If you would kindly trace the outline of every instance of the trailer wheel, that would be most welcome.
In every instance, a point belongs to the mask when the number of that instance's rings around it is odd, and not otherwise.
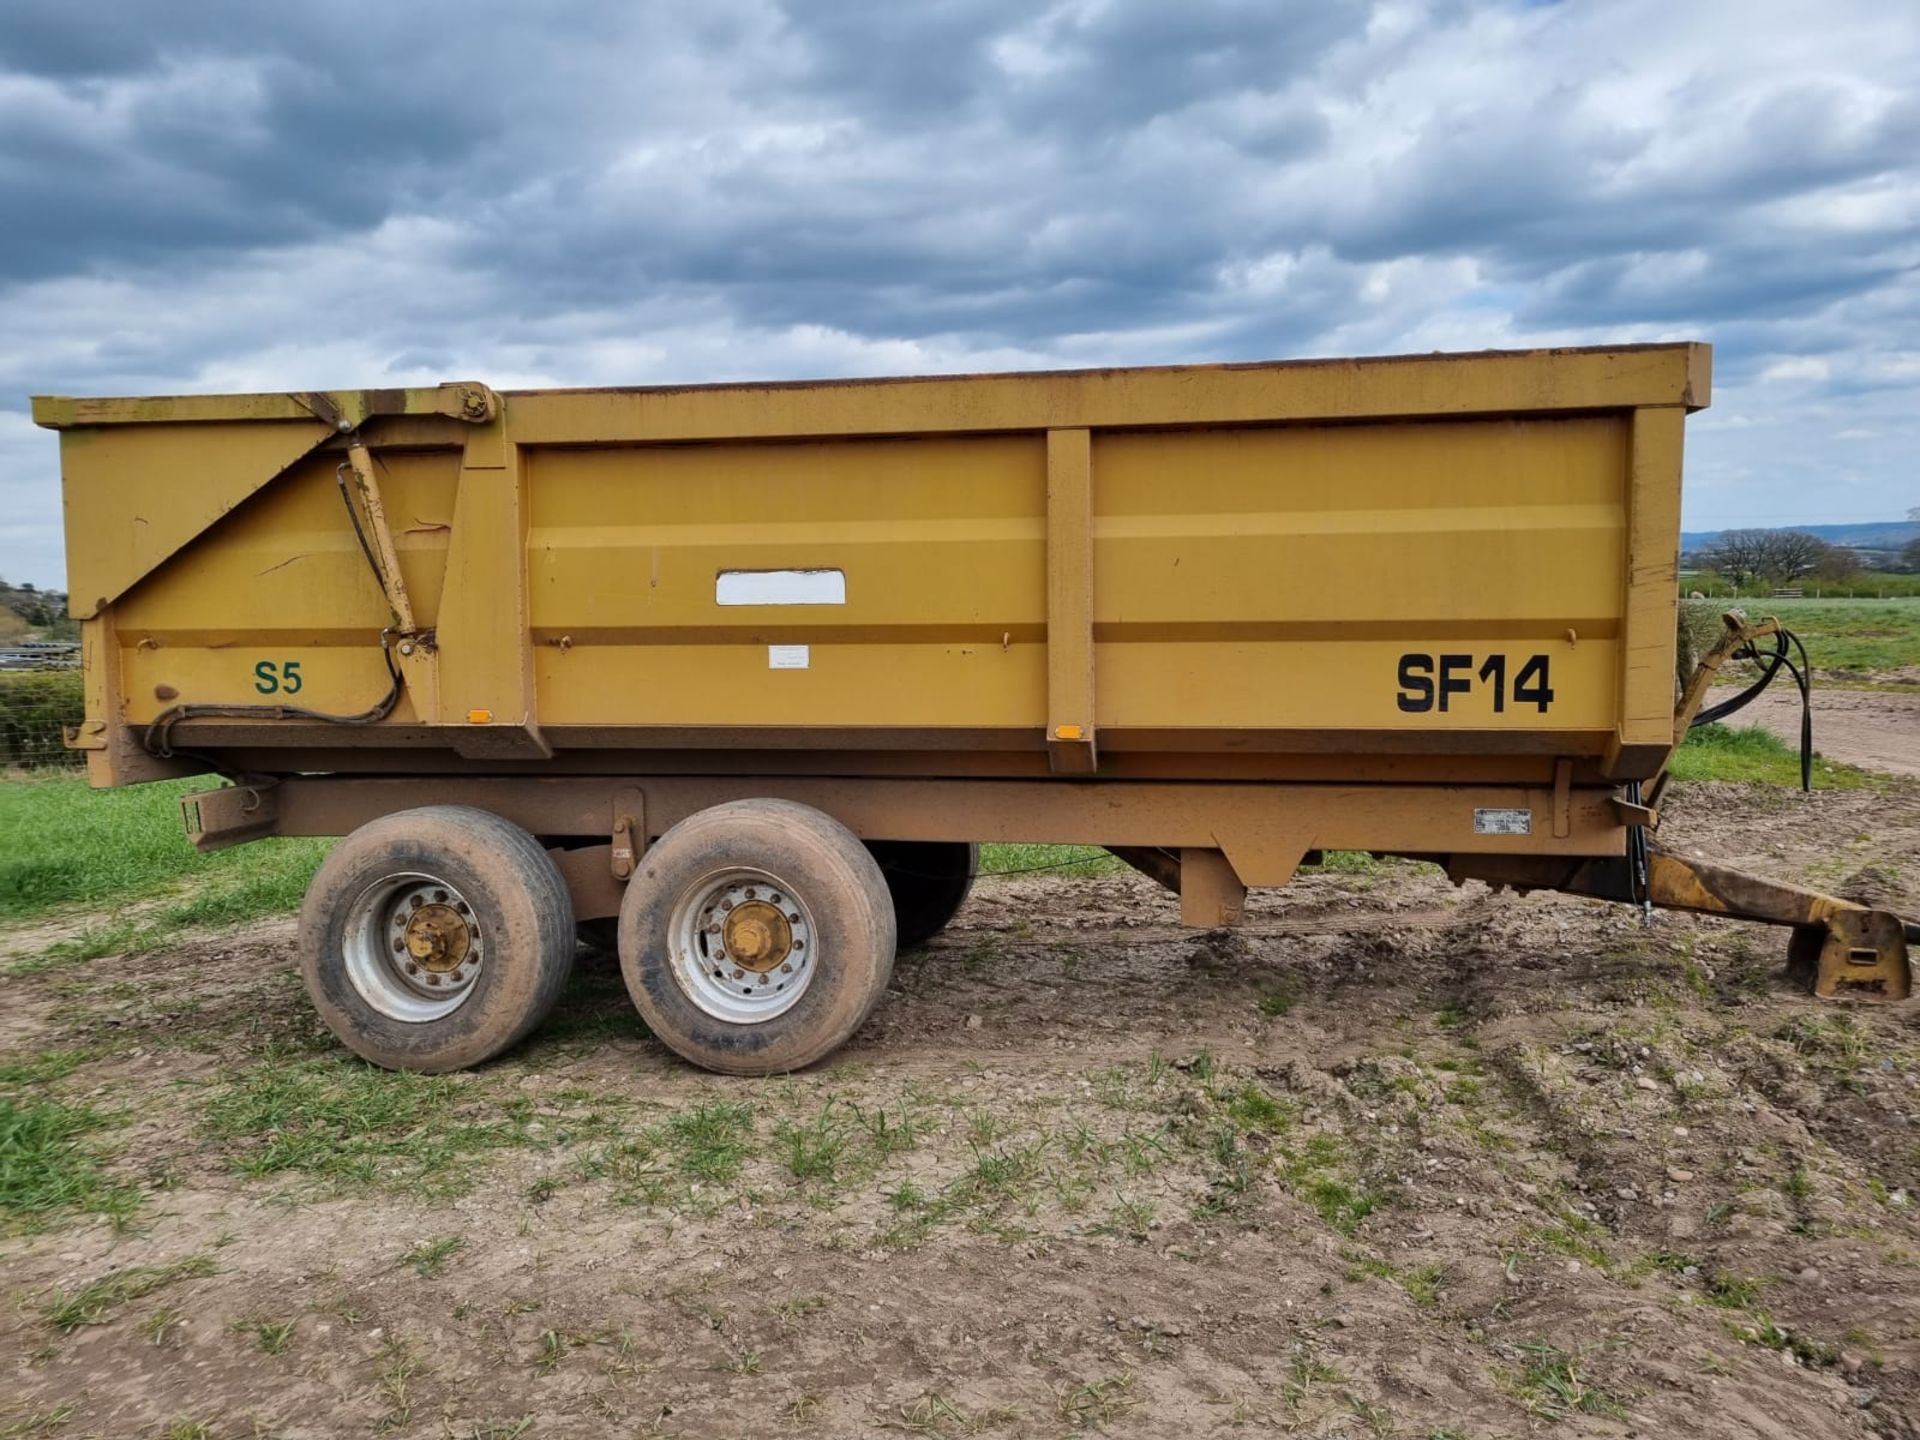
[[[874,841],[866,843],[881,869],[893,901],[899,949],[906,950],[922,944],[946,927],[968,896],[979,867],[979,845],[965,842],[924,842]]]
[[[598,917],[577,922],[576,931],[579,942],[590,950],[610,954],[617,952],[618,938],[618,917]]]
[[[710,1070],[734,1075],[761,1075],[799,1069],[820,1059],[842,1044],[870,1014],[892,974],[896,922],[886,883],[874,858],[848,829],[816,809],[787,801],[754,799],[721,804],[684,819],[648,849],[627,889],[620,920],[620,960],[630,995],[653,1033],[683,1057]]]
[[[575,936],[570,896],[559,870],[535,837],[497,815],[470,807],[432,806],[392,814],[360,827],[333,849],[308,890],[300,920],[301,971],[310,996],[325,1023],[350,1050],[383,1067],[439,1073],[478,1065],[523,1039],[547,1015],[572,970]]]

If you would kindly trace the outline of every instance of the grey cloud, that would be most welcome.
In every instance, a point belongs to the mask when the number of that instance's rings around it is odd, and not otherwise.
[[[10,0],[0,11],[0,425],[18,418],[23,388],[84,391],[355,383],[467,373],[538,383],[1256,356],[1697,335],[1719,344],[1722,400],[1818,436],[1858,396],[1882,432],[1920,442],[1920,385],[1909,361],[1920,354],[1920,16],[1868,0],[1834,0],[1816,13],[1788,1],[1536,7],[1508,0],[1301,1],[703,0],[703,4],[246,3]],[[0,508],[47,504],[17,422],[0,457]],[[1699,454],[1706,496],[1734,466],[1736,426]],[[1786,396],[1772,376],[1786,357],[1821,357],[1827,372]]]

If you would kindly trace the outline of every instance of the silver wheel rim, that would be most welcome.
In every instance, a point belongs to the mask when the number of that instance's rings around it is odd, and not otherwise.
[[[739,1025],[764,1023],[792,1009],[809,987],[820,960],[815,951],[816,930],[809,908],[783,880],[767,871],[749,867],[731,867],[695,880],[677,899],[668,923],[671,970],[678,987],[697,1008],[712,1018]]]
[[[428,1023],[450,1015],[469,999],[493,947],[471,906],[458,889],[443,879],[421,872],[405,872],[381,878],[364,889],[350,907],[343,935],[347,975],[359,997],[381,1014],[404,1023]]]

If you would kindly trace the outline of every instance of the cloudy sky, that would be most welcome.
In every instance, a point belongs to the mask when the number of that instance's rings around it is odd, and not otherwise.
[[[1914,0],[1379,0],[760,0],[270,4],[260,0],[5,0],[0,6],[0,576],[62,583],[55,438],[28,423],[27,394],[334,387],[476,378],[506,386],[874,374],[1702,338],[1718,345],[1715,405],[1690,431],[1688,527],[1898,518],[1920,501],[1920,10]]]

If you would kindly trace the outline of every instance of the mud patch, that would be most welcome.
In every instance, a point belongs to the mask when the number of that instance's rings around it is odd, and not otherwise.
[[[1920,776],[1920,689],[1856,690],[1821,684],[1816,680],[1813,692],[1814,745],[1822,755],[1840,763],[1904,776]],[[1728,723],[1761,726],[1796,748],[1799,744],[1801,715],[1798,693],[1784,683],[1765,692]],[[1716,689],[1712,694],[1714,701],[1736,692]]]
[[[0,1429],[66,1415],[64,1434],[153,1435],[177,1420],[225,1436],[1341,1434],[1827,1436],[1912,1433],[1920,1394],[1919,1045],[1909,1008],[1821,1007],[1783,987],[1776,933],[1674,916],[1645,931],[1623,909],[1454,888],[1428,867],[1379,863],[1255,896],[1246,930],[1218,936],[1179,929],[1175,901],[1133,877],[990,882],[933,945],[902,957],[888,1002],[832,1064],[796,1077],[747,1083],[690,1071],[647,1037],[607,965],[587,959],[556,1019],[522,1052],[470,1076],[392,1077],[344,1057],[311,1018],[290,967],[290,925],[0,981],[16,1101],[86,1104],[112,1119],[82,1143],[145,1198],[122,1224],[68,1214],[0,1240],[8,1375]],[[1920,867],[1920,786],[1800,795],[1757,787],[1682,788],[1668,808],[1667,843],[1785,877],[1835,884],[1866,867],[1909,906]]]

